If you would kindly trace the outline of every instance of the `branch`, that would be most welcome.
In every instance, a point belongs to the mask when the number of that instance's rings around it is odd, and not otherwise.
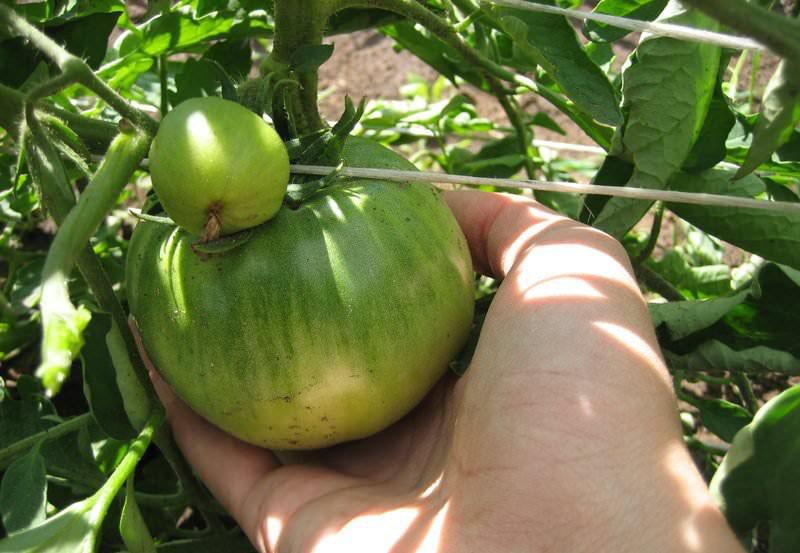
[[[5,468],[19,455],[27,451],[37,443],[41,441],[51,440],[78,430],[86,425],[90,422],[92,417],[90,413],[86,413],[67,420],[47,429],[22,439],[0,450],[0,470]]]
[[[529,78],[518,74],[488,59],[468,44],[447,21],[441,18],[423,6],[410,0],[340,0],[339,9],[347,7],[374,8],[392,12],[417,22],[438,38],[459,52],[467,62],[484,70],[486,75],[510,83],[539,95],[552,104],[569,117],[591,138],[606,150],[610,148],[609,136],[605,136],[604,131],[583,117],[573,109],[570,102],[545,87],[541,87]]]
[[[662,296],[665,299],[669,301],[685,301],[686,297],[665,279],[644,264],[634,265],[637,278],[648,288]]]
[[[73,337],[73,317],[81,317],[80,308],[76,310],[69,297],[68,280],[74,264],[109,211],[116,203],[119,195],[146,154],[150,141],[147,134],[133,129],[128,124],[129,132],[122,131],[114,140],[100,166],[81,195],[79,201],[59,224],[59,228],[49,250],[42,274],[41,318],[43,327],[42,354],[41,364],[37,372],[49,390],[56,389],[69,372],[73,357],[82,342],[79,332]],[[134,365],[139,381],[150,397],[154,397],[151,384],[143,365]],[[43,139],[34,116],[30,113],[26,121],[40,143]],[[121,330],[127,329],[127,324],[123,324]]]
[[[787,59],[792,60],[800,59],[800,22],[776,15],[753,2],[748,3],[741,0],[682,0],[685,4],[699,9],[727,26],[756,39],[777,54]]]
[[[481,68],[492,92],[497,99],[517,134],[520,151],[523,157],[528,178],[534,178],[535,169],[528,153],[529,133],[520,115],[517,103],[507,94],[501,81],[507,81],[520,85],[519,76],[486,58],[464,41],[458,33],[449,23],[421,5],[405,0],[345,0],[340,7],[362,7],[383,9],[406,17],[422,25],[432,33],[455,49],[469,62]],[[532,90],[539,87],[525,79],[526,87]]]
[[[518,145],[523,158],[527,176],[531,179],[535,177],[535,168],[528,151],[528,147],[531,142],[528,128],[523,119],[520,112],[520,107],[513,97],[508,96],[498,80],[490,77],[488,79],[494,95],[500,103],[516,133]]]
[[[336,8],[334,0],[276,0],[274,8],[275,18],[275,33],[272,51],[270,55],[262,66],[262,70],[273,71],[285,79],[290,74],[292,57],[301,47],[321,44],[326,24]],[[297,137],[323,129],[327,126],[318,112],[318,67],[297,70],[297,76],[300,86],[286,90],[286,107],[290,114],[291,132]]]
[[[56,64],[62,72],[62,76],[49,82],[56,85],[70,84],[74,82],[81,84],[96,94],[120,114],[142,129],[153,135],[157,132],[158,124],[143,112],[135,108],[97,76],[83,60],[71,54],[7,6],[0,4],[0,24],[4,27],[13,35],[18,35],[29,41]]]
[[[45,113],[63,120],[89,147],[94,153],[103,153],[116,135],[119,128],[113,123],[94,119],[70,112],[43,102],[39,102],[37,116],[41,116]],[[25,100],[25,94],[0,83],[0,127],[4,128],[14,140],[18,140]]]
[[[24,103],[24,95],[21,93],[7,86],[0,84],[0,126],[8,132],[15,140],[18,138],[19,130]]]

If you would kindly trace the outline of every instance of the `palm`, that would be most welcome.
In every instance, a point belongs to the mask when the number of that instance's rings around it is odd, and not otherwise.
[[[365,440],[328,449],[320,453],[303,455],[301,463],[281,466],[264,477],[260,485],[275,492],[271,494],[255,492],[255,497],[268,498],[259,508],[266,543],[274,546],[279,524],[281,545],[291,544],[290,551],[311,549],[326,532],[340,531],[342,524],[350,524],[350,530],[337,539],[361,543],[366,551],[382,551],[394,546],[395,553],[404,550],[403,542],[409,546],[419,540],[442,505],[436,490],[446,469],[446,449],[450,441],[452,414],[458,411],[452,401],[455,379],[447,376],[414,412],[382,433]],[[359,517],[381,515],[381,519],[360,519],[370,524],[359,524]],[[318,521],[318,525],[309,524],[309,520]]]

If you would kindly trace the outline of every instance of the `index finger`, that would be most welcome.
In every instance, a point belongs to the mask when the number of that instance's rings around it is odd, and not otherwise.
[[[457,220],[468,241],[475,269],[479,272],[503,279],[519,259],[526,248],[539,238],[548,230],[558,227],[586,228],[582,225],[558,214],[539,204],[521,196],[491,193],[472,190],[444,191],[444,198]]]

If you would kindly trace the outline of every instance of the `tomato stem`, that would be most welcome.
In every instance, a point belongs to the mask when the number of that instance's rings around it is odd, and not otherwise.
[[[686,4],[702,11],[724,24],[761,42],[774,52],[787,60],[800,59],[800,22],[793,19],[775,14],[755,3],[750,3],[739,0],[685,0]]]
[[[46,83],[40,92],[48,92],[37,97],[49,94],[73,83],[80,83],[97,95],[119,113],[130,120],[140,128],[153,135],[157,132],[158,124],[143,112],[134,107],[96,75],[84,60],[70,53],[41,31],[32,25],[8,6],[0,4],[0,26],[4,27],[13,35],[18,35],[29,41],[58,66],[62,74]]]
[[[144,133],[136,131],[129,133],[121,132],[112,143],[101,165],[80,197],[79,201],[60,222],[60,227],[47,256],[42,277],[43,284],[41,305],[44,336],[42,347],[42,365],[39,370],[56,370],[68,372],[71,361],[66,351],[67,346],[74,348],[75,344],[68,343],[64,338],[65,325],[79,324],[68,319],[75,315],[80,320],[81,316],[80,309],[76,311],[69,298],[68,281],[73,265],[106,215],[115,204],[120,193],[147,152],[149,137]],[[139,376],[142,385],[147,389],[150,383],[145,371],[141,369]],[[38,124],[32,116],[28,121],[34,129]],[[75,337],[79,348],[80,340],[80,328]]]
[[[64,122],[86,143],[90,150],[96,153],[104,153],[117,132],[116,125],[108,122],[94,119],[60,109],[44,102],[40,102],[36,107],[38,117],[45,119],[49,117],[54,117]],[[25,95],[14,89],[0,83],[0,126],[6,130],[12,138],[18,141],[20,137],[21,121],[25,104]]]
[[[293,56],[302,46],[321,45],[327,20],[334,12],[338,3],[336,0],[275,0],[275,35],[272,52],[268,62],[268,68],[292,71]],[[291,132],[297,136],[309,134],[327,127],[318,111],[318,70],[315,66],[296,70],[299,87],[286,87],[286,105],[292,124]]]
[[[52,440],[78,430],[88,425],[92,419],[91,413],[84,413],[84,414],[65,420],[57,425],[22,439],[0,450],[0,470],[4,469],[16,458],[34,446],[46,440]]]

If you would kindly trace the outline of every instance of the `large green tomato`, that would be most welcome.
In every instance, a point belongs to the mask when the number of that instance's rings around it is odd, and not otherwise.
[[[210,213],[214,214],[220,226],[218,233],[224,235],[255,226],[273,217],[280,207],[287,189],[289,170],[288,153],[278,133],[260,117],[237,103],[215,97],[193,98],[180,104],[164,118],[150,148],[149,164],[153,185],[164,209],[176,223],[195,235],[203,235]]]
[[[343,179],[308,198],[297,210],[283,207],[273,219],[255,229],[251,240],[226,253],[199,256],[191,249],[192,237],[179,228],[143,221],[134,232],[128,256],[127,285],[131,310],[138,323],[145,347],[165,379],[193,409],[224,430],[254,444],[279,449],[319,448],[368,436],[392,424],[416,405],[444,372],[467,338],[473,315],[473,271],[464,236],[437,190],[427,184],[399,184],[370,180]],[[413,170],[413,165],[379,145],[363,139],[349,138],[343,154],[348,165]]]

